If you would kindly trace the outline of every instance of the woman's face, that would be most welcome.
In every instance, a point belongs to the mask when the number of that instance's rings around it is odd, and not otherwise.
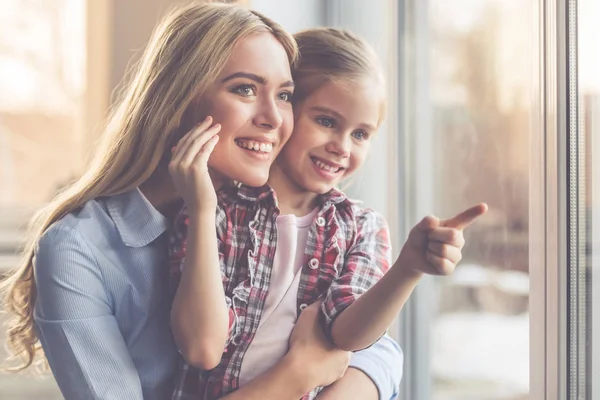
[[[203,116],[212,116],[215,123],[219,123],[222,127],[219,134],[219,141],[209,159],[208,163],[217,177],[239,181],[250,186],[261,186],[267,182],[270,167],[281,149],[290,136],[293,128],[293,113],[291,101],[294,86],[287,54],[280,42],[271,33],[265,32],[251,35],[239,41],[218,78],[199,101],[199,111]]]

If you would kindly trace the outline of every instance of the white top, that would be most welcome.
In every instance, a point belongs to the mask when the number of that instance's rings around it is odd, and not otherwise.
[[[239,382],[243,386],[272,367],[287,353],[289,345],[289,339],[297,319],[297,299],[300,275],[309,229],[316,215],[318,208],[309,214],[299,218],[294,215],[279,215],[276,221],[277,229],[277,242],[271,275],[271,281],[259,327],[243,359]]]

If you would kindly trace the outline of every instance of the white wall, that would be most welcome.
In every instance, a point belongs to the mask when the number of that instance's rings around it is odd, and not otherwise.
[[[398,155],[397,100],[396,85],[398,69],[397,64],[397,9],[394,1],[384,0],[372,0],[368,2],[361,0],[328,0],[328,25],[345,28],[361,36],[375,48],[385,72],[388,92],[388,113],[387,118],[371,145],[370,155],[347,191],[350,196],[363,200],[366,206],[371,207],[382,213],[391,224],[393,238],[398,238],[399,232],[394,222],[398,220],[399,213],[396,209],[398,202]]]
[[[312,27],[325,25],[326,5],[327,1],[321,0],[249,0],[250,7],[264,14],[282,25],[287,30],[292,33]]]
[[[137,60],[145,47],[155,26],[168,9],[178,4],[185,4],[190,2],[185,0],[112,0],[112,14],[113,28],[111,32],[110,42],[112,50],[112,59],[110,73],[110,82],[111,88],[115,88],[120,82],[129,64],[133,62],[132,57]]]

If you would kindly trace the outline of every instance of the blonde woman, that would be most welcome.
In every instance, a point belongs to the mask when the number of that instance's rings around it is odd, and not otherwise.
[[[272,158],[276,155],[292,130],[292,109],[288,103],[293,87],[290,68],[296,57],[295,42],[279,25],[255,12],[226,4],[190,5],[174,11],[159,24],[131,80],[112,113],[94,160],[83,177],[53,199],[35,218],[22,266],[11,274],[3,284],[8,311],[14,316],[6,336],[15,357],[24,360],[17,370],[48,361],[65,399],[165,399],[171,394],[177,354],[168,323],[172,297],[166,284],[169,272],[165,267],[167,254],[166,231],[182,200],[195,203],[193,184],[179,195],[168,169],[172,150],[183,136],[192,137],[202,128],[192,129],[209,111],[219,125],[209,128],[221,131],[208,165],[214,173],[252,185],[263,184],[272,159],[252,164],[236,157],[237,139],[267,132],[273,136]],[[347,353],[329,347],[316,328],[316,313],[302,314],[288,353],[281,362],[227,399],[293,399],[297,391],[324,384],[322,376],[332,376],[347,365]],[[372,381],[356,368],[387,384],[379,387],[390,391],[400,377],[396,372],[385,372],[398,355],[391,342],[374,349],[329,390],[331,398],[343,398],[349,391],[364,399],[378,394]],[[173,170],[175,176],[193,176],[194,164],[186,164],[185,168]],[[247,79],[253,81],[259,92],[250,102]],[[244,102],[223,102],[236,96]],[[199,152],[203,157],[208,148]]]

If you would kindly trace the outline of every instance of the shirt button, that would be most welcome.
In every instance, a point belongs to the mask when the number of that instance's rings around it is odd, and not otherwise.
[[[309,263],[309,267],[314,270],[315,269],[317,269],[319,265],[319,261],[315,258],[312,258]]]
[[[325,220],[323,217],[319,216],[316,221],[317,225],[321,227],[325,226],[326,221]]]
[[[305,303],[301,304],[299,307],[300,311],[303,311],[307,306],[307,304]]]

